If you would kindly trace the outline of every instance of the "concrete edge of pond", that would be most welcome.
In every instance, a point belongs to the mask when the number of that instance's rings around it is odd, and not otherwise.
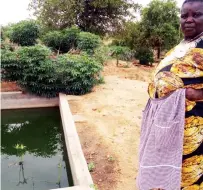
[[[1,110],[14,109],[19,109],[34,108],[53,107],[58,107],[59,105],[59,99],[58,97],[54,98],[46,98],[33,95],[29,94],[24,94],[20,91],[14,91],[12,92],[2,92],[0,93],[1,97]],[[71,101],[80,100],[81,97],[68,95],[67,98],[68,101]]]
[[[84,156],[82,149],[77,131],[75,125],[72,113],[71,112],[67,98],[68,97],[64,94],[59,93],[59,105],[61,116],[62,124],[64,132],[66,146],[67,148],[70,165],[74,184],[74,185],[79,187],[75,188],[77,190],[77,188],[82,190],[91,189],[90,186],[93,185],[93,181],[87,166],[87,163]],[[74,188],[75,187],[69,187],[71,188],[67,188],[67,190],[72,188],[73,190]]]
[[[85,186],[74,186],[72,187],[63,188],[57,189],[50,189],[53,190],[94,190],[89,187]]]
[[[1,92],[2,95],[6,95],[17,94],[22,94],[22,91],[10,91],[8,92]]]

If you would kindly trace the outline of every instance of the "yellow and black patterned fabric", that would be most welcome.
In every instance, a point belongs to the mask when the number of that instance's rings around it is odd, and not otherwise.
[[[203,89],[203,36],[194,41],[186,42],[188,41],[183,41],[178,45],[166,54],[166,57],[160,63],[157,67],[155,72],[153,82],[149,86],[148,90],[150,98],[160,98],[168,95],[172,92],[179,88],[187,88],[191,87],[195,89]],[[181,188],[184,190],[203,190],[203,100],[197,101],[190,101],[186,99],[185,129],[184,132],[183,158],[182,167],[182,181]]]

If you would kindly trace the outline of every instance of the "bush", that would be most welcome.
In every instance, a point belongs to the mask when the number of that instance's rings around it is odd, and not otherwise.
[[[55,51],[57,51],[61,49],[63,39],[63,35],[61,31],[51,31],[49,32],[42,37],[42,42],[47,46],[51,48]]]
[[[101,41],[100,37],[97,35],[87,32],[80,32],[77,40],[77,47],[81,50],[87,52],[88,54],[92,54],[94,53],[94,49],[98,47],[100,45]]]
[[[100,79],[99,74],[102,68],[101,64],[94,58],[90,58],[87,54],[79,55],[74,55],[66,54],[58,56],[59,57],[52,58],[51,51],[47,47],[39,45],[28,47],[22,47],[15,52],[8,51],[2,52],[2,64],[5,71],[5,79],[12,78],[12,80],[16,80],[19,85],[27,91],[40,96],[53,97],[57,96],[59,92],[78,95],[83,94],[90,92],[93,86],[97,84]],[[14,73],[18,74],[17,77]]]
[[[80,95],[83,94],[90,92],[93,87],[99,82],[100,78],[100,72],[102,68],[101,64],[95,59],[90,57],[86,54],[79,55],[65,54],[67,55],[62,55],[58,57],[57,63],[56,74],[63,85],[63,92],[70,94]]]
[[[137,49],[135,55],[135,56],[140,62],[140,64],[147,65],[149,65],[150,62],[152,64],[154,60],[153,55],[153,53],[151,49],[144,47]]]
[[[62,31],[51,31],[44,35],[42,38],[43,43],[49,47],[50,47],[55,51],[59,51],[63,53],[67,53],[71,48],[75,48],[76,46],[77,37],[80,31],[77,27],[70,27],[72,28],[68,28]]]
[[[0,38],[1,42],[4,40],[5,40],[5,35],[3,29],[1,28]],[[0,27],[1,27],[1,26],[0,25]]]
[[[10,42],[7,40],[1,40],[1,42],[0,46],[1,50],[7,50],[14,51],[15,49],[15,45]]]
[[[2,49],[1,52],[1,66],[2,70],[1,72],[2,76],[2,80],[11,81],[17,81],[20,77],[21,79],[22,74],[22,70],[20,66],[20,64],[18,58],[18,54],[15,52],[13,52],[8,49]]]
[[[63,43],[65,47],[67,49],[66,53],[68,51],[72,48],[76,48],[77,44],[77,39],[80,32],[80,29],[74,26],[73,27],[65,29],[64,31],[63,29]]]
[[[22,21],[12,26],[12,30],[10,36],[10,40],[13,42],[18,44],[22,46],[31,46],[35,44],[36,44],[36,39],[38,38],[39,34],[39,30],[38,26],[35,21],[29,20],[31,21]]]
[[[1,31],[2,35],[2,39],[4,39],[4,41],[7,37],[8,38],[10,39],[13,28],[15,24],[9,24],[5,26],[2,26]]]
[[[23,77],[20,78],[17,82],[22,88],[31,93],[41,96],[52,97],[56,96],[58,92],[56,87],[57,79],[54,74],[55,68],[55,63],[51,58],[51,51],[46,46],[36,45],[37,46],[27,47],[23,47],[16,52],[18,53],[20,65],[22,69],[23,74],[22,72]]]
[[[125,41],[122,40],[114,39],[111,44],[111,46],[126,46]]]
[[[117,67],[119,63],[119,60],[129,61],[130,60],[133,58],[133,53],[131,49],[130,51],[130,48],[123,46],[112,46],[111,49],[111,55],[117,59]]]
[[[106,61],[111,58],[110,55],[111,50],[110,49],[108,46],[102,45],[104,46],[99,46],[99,47],[95,49],[94,53],[93,57],[94,56],[96,60],[99,60],[97,61],[101,63],[100,64],[104,65],[105,61]]]

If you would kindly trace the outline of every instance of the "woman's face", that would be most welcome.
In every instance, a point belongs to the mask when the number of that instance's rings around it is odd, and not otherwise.
[[[180,21],[182,30],[186,39],[191,39],[195,37],[201,33],[203,32],[203,3],[201,2],[188,2],[183,5],[181,12],[181,19]]]

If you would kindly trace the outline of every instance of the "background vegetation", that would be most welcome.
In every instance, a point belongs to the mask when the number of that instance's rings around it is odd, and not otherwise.
[[[37,20],[28,20],[2,27],[1,34],[2,68],[2,79],[8,81],[16,81],[25,90],[38,95],[49,97],[54,97],[60,92],[71,94],[83,94],[91,91],[94,86],[103,80],[101,74],[102,68],[106,60],[112,58],[116,58],[116,62],[119,67],[119,60],[133,61],[135,59],[139,60],[140,64],[151,65],[157,59],[161,59],[161,52],[166,51],[178,43],[181,37],[179,30],[179,10],[174,0],[152,0],[146,7],[142,7],[138,4],[125,0],[106,0],[102,1],[96,0],[79,1],[73,0],[66,0],[62,1],[56,0],[31,0],[29,8],[33,10]],[[140,19],[135,18],[138,13],[141,15]],[[111,43],[103,43],[106,41],[111,41]]]

